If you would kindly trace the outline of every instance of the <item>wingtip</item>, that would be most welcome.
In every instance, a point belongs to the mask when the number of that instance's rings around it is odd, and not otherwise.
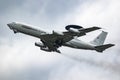
[[[110,44],[111,47],[116,45],[114,44]]]
[[[97,29],[103,29],[101,27],[93,26]]]

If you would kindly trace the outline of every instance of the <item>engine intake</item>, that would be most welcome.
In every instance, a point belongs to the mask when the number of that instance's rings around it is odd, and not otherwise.
[[[39,42],[35,42],[35,46],[41,47],[39,48],[44,51],[51,52],[51,50],[49,50],[49,48],[44,45],[44,44]]]
[[[46,47],[42,48],[44,47],[39,48],[44,51],[50,52],[52,51],[48,49],[50,48]]]
[[[45,47],[45,45],[44,44],[39,42],[35,42],[35,46],[41,47]]]

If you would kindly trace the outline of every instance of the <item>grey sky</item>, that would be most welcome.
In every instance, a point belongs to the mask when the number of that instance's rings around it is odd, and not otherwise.
[[[10,0],[12,1],[6,0],[1,0],[0,3],[0,58],[0,80],[79,80],[77,79],[86,80],[120,80],[120,53],[119,55],[120,49],[120,45],[119,30],[120,22],[119,24],[120,18],[120,10],[119,12],[120,6],[120,1],[118,0],[63,0]],[[58,30],[62,31],[67,24],[78,24],[84,27],[99,26],[101,27],[108,32],[106,43],[114,43],[116,46],[105,51],[104,53],[100,54],[94,51],[88,51],[73,49],[65,47],[60,48],[61,52],[62,50],[62,55],[55,53],[50,53],[39,50],[40,49],[36,47],[35,48],[34,43],[40,40],[33,37],[21,34],[18,34],[14,35],[14,33],[8,28],[6,24],[13,21],[23,22],[25,23],[37,26],[41,29],[47,31]],[[100,32],[101,31],[97,31],[89,34],[85,37],[79,38],[85,41],[89,41],[96,37]]]

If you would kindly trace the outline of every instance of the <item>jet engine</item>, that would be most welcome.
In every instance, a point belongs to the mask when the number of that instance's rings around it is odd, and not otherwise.
[[[35,42],[35,46],[41,47],[45,47],[45,45],[44,44],[39,42]]]
[[[79,30],[83,28],[82,26],[74,25],[69,25],[65,27],[65,29],[71,32],[77,33],[81,33],[80,32]]]
[[[48,47],[46,47],[43,43],[37,42],[35,42],[35,46],[41,47],[39,48],[44,51],[51,52]]]
[[[51,52],[48,47],[41,47],[40,49],[44,51]]]
[[[60,35],[64,35],[63,32],[55,31],[53,31],[53,34]]]

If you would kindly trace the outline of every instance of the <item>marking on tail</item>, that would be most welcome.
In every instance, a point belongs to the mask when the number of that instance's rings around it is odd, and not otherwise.
[[[103,45],[105,40],[108,33],[104,31],[102,31],[94,40],[89,43],[93,44],[97,46],[102,45]]]

